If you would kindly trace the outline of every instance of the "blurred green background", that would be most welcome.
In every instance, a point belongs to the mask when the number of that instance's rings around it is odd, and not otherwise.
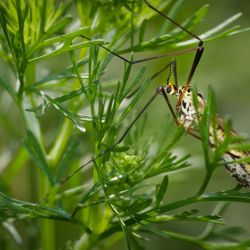
[[[250,32],[246,32],[225,39],[214,41],[210,43],[205,43],[205,51],[192,82],[196,86],[206,95],[209,84],[216,93],[218,113],[223,117],[228,117],[232,119],[235,130],[243,134],[250,135],[250,68],[249,64],[250,56]],[[217,1],[213,0],[208,1],[198,0],[185,0],[176,22],[180,22],[204,4],[209,4],[210,8],[206,18],[194,33],[199,34],[238,12],[242,12],[243,16],[235,22],[243,27],[250,27],[250,0],[221,0]],[[192,157],[190,160],[193,166],[191,170],[181,172],[179,177],[172,182],[170,174],[170,188],[167,199],[172,200],[176,197],[184,197],[192,193],[200,185],[201,177],[204,173],[204,167],[201,147],[200,142],[189,136],[184,136],[175,148],[177,154],[191,153]],[[241,234],[242,238],[250,235],[250,222],[249,206],[246,204],[232,204],[227,210],[224,216],[228,226],[243,226],[247,231]],[[162,98],[159,98],[147,111],[149,117],[147,125],[147,133],[153,133],[159,129],[164,129],[161,125],[167,114],[168,110]],[[184,243],[171,240],[165,240],[159,237],[155,237],[145,245],[147,249],[153,249],[162,250],[166,249],[171,250],[198,249]],[[227,189],[234,186],[235,181],[230,176],[225,169],[222,168],[217,170],[209,187],[209,191]],[[179,84],[185,83],[192,63],[193,54],[177,56]],[[30,187],[26,182],[24,172],[13,181],[13,192],[16,198],[25,199],[28,195]],[[197,227],[197,223],[177,223],[173,222],[168,224],[166,228],[183,233],[188,233],[195,236],[204,226]],[[12,148],[11,140],[7,141],[10,135],[2,134],[4,130],[0,130],[2,154],[6,156],[6,152]],[[162,83],[158,78],[147,91],[141,101],[141,107],[155,90],[155,87],[164,84],[164,77],[162,77]],[[63,245],[67,239],[69,240],[75,237],[76,232],[67,225],[60,222],[59,225],[63,227],[69,227],[64,236],[58,231],[59,238],[64,238]],[[166,59],[156,61],[148,63],[150,69],[154,72]],[[196,204],[194,208],[202,208],[205,214],[211,212],[211,207],[204,204]],[[161,17],[152,20],[151,30],[153,31],[154,25],[161,25]],[[111,75],[119,74],[119,68],[123,65],[118,63],[118,68],[113,68],[110,73]],[[9,98],[1,99],[1,108],[8,104]],[[0,172],[4,167],[6,159],[1,158],[0,167]],[[5,74],[5,68],[0,66],[0,73]],[[120,249],[121,245],[113,247],[113,249]],[[23,225],[18,225],[21,231]],[[56,64],[59,62],[51,60]],[[60,239],[57,244],[60,246]]]

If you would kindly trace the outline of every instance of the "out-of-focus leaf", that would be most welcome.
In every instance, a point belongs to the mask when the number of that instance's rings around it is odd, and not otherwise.
[[[137,92],[133,98],[133,99],[130,103],[124,110],[117,120],[118,120],[118,122],[122,121],[127,115],[129,112],[134,106],[137,102],[138,100],[144,92],[145,88],[147,87],[150,82],[150,79],[146,79],[148,80],[145,80],[142,84],[140,88]]]
[[[131,91],[139,81],[142,77],[145,71],[145,67],[141,67],[143,68],[140,68],[138,72],[131,82],[129,86],[126,89],[125,93],[123,94],[123,98],[131,94]]]
[[[239,18],[242,14],[240,13],[238,13],[229,18],[215,27],[202,34],[198,36],[205,41],[212,41],[213,39],[222,38],[228,36],[230,36],[230,34],[235,34],[238,32],[242,32],[238,30],[240,26],[236,26],[232,28],[229,28],[228,31],[224,31],[220,33],[224,28]],[[191,39],[189,40],[177,43],[176,46],[177,47],[185,46],[197,43],[197,39]],[[247,31],[250,29],[248,28],[244,29],[241,31]]]
[[[31,131],[28,130],[27,133],[27,138],[24,142],[24,145],[30,154],[30,155],[37,164],[38,162],[38,165],[47,177],[51,184],[53,184],[53,179],[51,174],[42,148],[41,148],[39,143],[36,138]]]
[[[64,154],[63,155],[62,159],[60,160],[59,164],[56,169],[55,179],[55,183],[56,183],[61,180],[62,176],[64,175],[66,171],[69,166],[70,161],[72,158],[75,152],[78,145],[78,144],[79,143],[75,142],[71,144],[69,144],[69,145],[66,149]]]
[[[51,52],[28,60],[29,63],[33,63],[43,59],[45,59],[62,54],[70,51],[79,49],[91,46],[92,45],[102,45],[106,43],[101,39],[95,39],[97,40],[86,41],[88,42],[83,42],[76,44],[71,45],[71,41],[67,40],[57,49]]]
[[[146,197],[140,196],[136,201],[131,204],[130,205],[127,209],[128,210],[124,211],[126,215],[134,214],[138,213],[147,208],[151,205],[152,201],[152,199]]]
[[[33,91],[35,92],[39,95],[51,105],[57,110],[64,116],[70,119],[74,124],[81,132],[85,132],[86,130],[84,126],[83,125],[83,121],[90,121],[93,119],[90,117],[86,116],[77,114],[69,111],[60,105],[57,101],[57,100],[50,97],[42,91],[36,90]],[[69,95],[71,95],[71,98],[75,93],[73,92]]]
[[[62,208],[51,208],[42,206],[39,204],[32,203],[26,202],[20,200],[14,199],[0,192],[0,219],[5,220],[8,218],[18,217],[19,219],[27,217],[32,218],[44,218],[69,222],[80,225],[82,226],[84,230],[85,230],[89,232],[91,231],[82,223],[81,222],[74,219],[71,219],[71,215],[66,212],[67,211],[60,209]]]
[[[46,109],[48,106],[48,102],[46,100],[42,100],[44,101],[38,106],[33,108],[29,108],[25,110],[29,112],[34,112],[36,115],[36,117],[42,117],[40,116],[44,115],[44,113]]]
[[[161,183],[158,187],[158,189],[156,195],[156,206],[158,206],[161,202],[166,192],[168,185],[168,177],[169,176],[165,175]]]
[[[175,19],[178,14],[183,3],[183,0],[175,0],[168,13],[167,16],[173,19],[173,20],[177,20]],[[160,35],[166,34],[166,32],[168,32],[172,23],[168,20],[164,20],[166,21],[161,25],[160,31],[157,33]]]
[[[139,35],[139,44],[141,44],[143,42],[144,38],[144,36],[147,24],[147,19],[143,20],[143,21],[140,28]]]
[[[73,73],[75,68],[74,66],[70,66],[62,71],[62,72],[44,77],[44,78],[33,83],[28,86],[27,85],[27,89],[33,91],[31,90],[40,86],[40,85],[44,85],[51,81],[55,81],[67,78],[76,78],[77,76]],[[76,63],[76,66],[79,67],[83,66],[88,63],[88,58],[84,58]],[[88,73],[84,74],[85,73],[81,74],[81,78],[86,79],[88,79]]]
[[[14,90],[10,84],[11,83],[9,83],[0,76],[0,85],[2,85],[2,86],[10,95],[14,101],[17,101],[17,96]]]
[[[186,30],[191,31],[198,25],[206,14],[208,10],[209,6],[210,5],[204,5],[189,18],[186,20],[181,24]],[[173,34],[176,32],[176,28],[171,34],[176,40],[181,40],[185,38],[188,34],[187,33],[182,31],[182,32],[176,35]],[[177,29],[179,29],[178,27]]]
[[[28,59],[36,50],[49,46],[54,45],[58,43],[63,43],[66,41],[74,39],[74,38],[83,34],[89,30],[89,27],[82,27],[76,30],[60,36],[58,36],[51,38],[45,40],[39,41],[35,44],[28,49],[30,50],[26,51]]]

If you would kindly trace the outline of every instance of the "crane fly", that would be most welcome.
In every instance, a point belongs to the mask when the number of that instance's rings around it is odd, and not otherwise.
[[[204,111],[206,106],[206,102],[202,94],[199,90],[196,90],[197,99],[198,107],[196,108],[193,102],[193,91],[189,86],[185,85],[182,87],[178,87],[178,85],[168,82],[166,86],[162,86],[158,88],[158,92],[163,95],[170,109],[177,126],[184,126],[185,130],[191,135],[198,139],[200,139],[199,135],[196,134],[194,128],[199,124],[198,117],[202,117]],[[233,177],[235,177],[241,186],[250,187],[250,164],[246,162],[237,162],[237,160],[242,159],[249,157],[249,152],[238,150],[233,149],[223,153],[222,158],[225,166]],[[215,136],[220,144],[224,142],[226,137],[225,132],[223,120],[217,115],[216,118],[216,128],[214,128],[210,121],[209,132],[209,144],[213,147],[215,144]],[[176,116],[170,103],[167,95],[171,95],[176,96],[177,100],[176,110],[178,114],[178,117]],[[230,136],[237,137],[237,133],[233,130],[229,130]]]
[[[176,60],[169,63],[151,77],[153,79],[163,72],[169,69],[169,74],[166,81],[166,84],[157,88],[155,93],[144,106],[119,139],[111,146],[81,166],[60,182],[62,184],[65,182],[87,165],[91,163],[96,159],[111,151],[113,151],[117,145],[121,143],[136,122],[156,97],[160,95],[163,96],[167,104],[177,126],[183,126],[188,134],[200,140],[201,138],[195,127],[198,125],[199,121],[198,117],[202,117],[206,106],[206,102],[201,92],[197,90],[192,89],[190,85],[192,79],[204,51],[203,40],[157,9],[146,0],[144,0],[145,4],[152,10],[161,16],[166,19],[198,41],[197,47],[174,52],[163,55],[155,56],[134,61],[130,61],[116,52],[111,50],[103,45],[97,45],[106,50],[127,63],[131,64],[135,64],[160,58],[165,57],[174,56],[192,51],[196,51],[193,61],[186,83],[182,87],[178,86],[176,64]],[[250,156],[250,154],[242,150],[229,150],[222,154],[222,158],[224,164],[232,176],[235,177],[241,186],[250,187],[250,163],[236,161]],[[209,134],[209,143],[213,148],[215,144],[215,136],[219,144],[222,144],[225,140],[225,133],[224,124],[221,118],[217,114],[216,121],[216,127],[214,128],[210,121]],[[177,97],[176,109],[176,113],[169,100],[168,95]],[[198,108],[196,108],[193,101],[194,91],[196,91]],[[237,133],[231,129],[230,134],[233,136],[237,137]],[[91,39],[85,36],[81,35],[84,39],[91,41]],[[170,79],[173,76],[175,82],[171,82]]]

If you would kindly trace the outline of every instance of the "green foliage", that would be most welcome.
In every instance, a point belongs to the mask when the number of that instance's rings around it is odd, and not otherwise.
[[[166,53],[172,49],[198,43],[179,28],[171,28],[169,21],[161,19],[162,25],[156,28],[153,37],[147,38],[148,26],[158,15],[149,8],[144,1],[88,1],[41,1],[7,0],[0,3],[0,19],[1,63],[5,66],[0,75],[1,97],[7,104],[2,103],[0,114],[2,127],[0,133],[4,135],[0,145],[2,154],[9,159],[1,170],[0,199],[0,217],[2,235],[11,235],[12,243],[4,236],[0,238],[1,248],[11,249],[21,244],[32,249],[58,249],[55,239],[58,234],[68,233],[67,226],[73,226],[76,233],[69,242],[61,242],[59,246],[68,249],[108,249],[123,237],[127,249],[142,249],[141,242],[148,239],[144,235],[155,235],[185,241],[205,249],[249,249],[249,239],[238,244],[228,233],[226,241],[218,242],[208,237],[217,234],[214,225],[226,223],[222,218],[222,207],[220,201],[234,201],[250,203],[249,192],[240,192],[239,188],[211,193],[204,193],[216,167],[222,164],[219,159],[228,149],[235,148],[242,150],[249,149],[249,145],[240,143],[240,138],[231,138],[229,134],[224,143],[213,150],[208,149],[209,126],[215,122],[216,111],[214,93],[209,91],[207,105],[204,114],[199,123],[199,127],[204,154],[206,175],[199,190],[193,195],[184,199],[177,197],[174,202],[165,199],[172,182],[172,176],[177,176],[183,170],[191,167],[188,155],[176,155],[172,150],[185,133],[182,127],[176,128],[170,117],[159,132],[150,136],[146,135],[147,119],[136,115],[138,111],[137,105],[151,81],[159,75],[148,73],[146,66],[140,66],[135,73],[131,64],[122,61],[119,67],[119,76],[113,77],[111,71],[117,58],[102,47],[103,45],[119,54],[160,50]],[[201,222],[208,225],[198,237],[190,236],[155,227],[155,224],[166,224],[170,221],[186,221]],[[200,35],[206,42],[245,31],[236,26],[224,29],[240,16],[235,15],[212,29]],[[153,3],[159,10],[165,12],[174,19],[178,15],[182,1],[159,1]],[[206,14],[209,6],[205,5],[181,23],[188,31],[193,31]],[[201,202],[214,202],[218,202],[215,214],[199,214],[197,209],[190,210],[184,207]],[[29,228],[20,236],[15,226],[18,221]],[[29,191],[16,200],[18,191],[23,184]],[[55,221],[64,221],[65,232]],[[131,53],[130,60],[136,58],[137,54]],[[223,232],[216,236],[226,236]],[[28,242],[22,242],[22,238],[26,238]],[[88,155],[93,156],[88,162]]]

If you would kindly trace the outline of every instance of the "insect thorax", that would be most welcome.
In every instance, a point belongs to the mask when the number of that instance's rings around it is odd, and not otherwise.
[[[198,114],[196,114],[196,109],[193,102],[193,89],[189,88],[185,91],[184,87],[179,87],[175,94],[178,100],[181,98],[180,104],[176,106],[177,111],[179,114],[179,123],[183,125],[186,129],[192,126],[198,125],[197,124],[197,116],[201,116],[203,112],[205,103],[202,94],[197,90],[196,90],[198,105],[198,111],[197,109]],[[184,90],[185,92],[184,95],[182,96]]]

